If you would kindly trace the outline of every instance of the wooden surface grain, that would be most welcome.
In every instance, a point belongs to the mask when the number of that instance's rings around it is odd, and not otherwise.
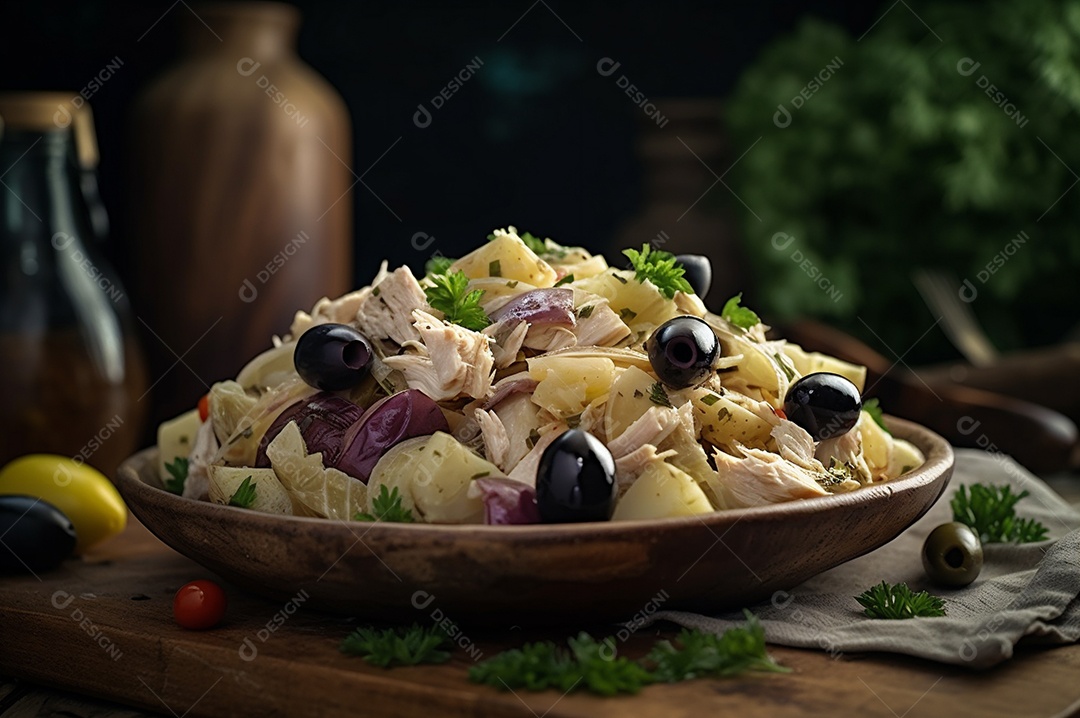
[[[260,715],[513,716],[693,716],[731,714],[750,716],[844,715],[922,718],[928,716],[1066,716],[1080,712],[1080,646],[1020,650],[1014,659],[992,671],[979,673],[917,660],[885,655],[842,655],[835,658],[820,652],[772,647],[772,654],[794,672],[651,686],[636,696],[604,699],[576,694],[502,692],[468,683],[466,673],[474,658],[461,647],[445,665],[384,670],[341,654],[336,647],[356,622],[250,597],[226,585],[230,603],[226,623],[211,632],[189,632],[175,626],[171,614],[171,596],[184,582],[208,575],[205,570],[164,546],[134,520],[125,533],[87,556],[41,577],[9,578],[0,583],[0,675],[12,677],[0,682],[0,715],[135,716],[151,713],[180,716]],[[581,625],[544,633],[522,629],[492,635],[470,628],[466,638],[483,657],[540,637],[563,638]],[[619,651],[636,658],[665,630],[649,628],[631,637]],[[137,709],[72,695],[68,691],[111,700]],[[614,632],[611,626],[590,626],[595,632]]]

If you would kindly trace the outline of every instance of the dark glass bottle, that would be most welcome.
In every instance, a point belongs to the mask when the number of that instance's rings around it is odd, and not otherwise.
[[[0,94],[0,261],[0,393],[6,406],[0,415],[0,465],[21,454],[46,452],[72,456],[111,475],[119,463],[137,448],[144,415],[145,369],[134,335],[127,296],[110,267],[101,258],[85,196],[72,118],[81,112],[70,105],[71,96],[46,93]]]

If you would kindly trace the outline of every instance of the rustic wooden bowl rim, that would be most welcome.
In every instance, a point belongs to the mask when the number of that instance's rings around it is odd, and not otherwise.
[[[896,495],[917,490],[940,479],[953,466],[954,456],[951,446],[939,435],[915,423],[889,416],[885,419],[894,435],[912,442],[925,454],[925,463],[895,480],[865,487],[848,493],[749,508],[727,510],[693,516],[647,520],[506,526],[385,523],[379,522],[364,524],[312,517],[278,516],[179,496],[147,482],[147,478],[158,479],[148,473],[156,466],[157,448],[145,449],[128,458],[118,469],[117,485],[128,502],[153,502],[170,509],[178,521],[191,511],[235,525],[247,522],[261,524],[267,529],[288,524],[307,527],[314,531],[353,530],[358,524],[365,527],[364,535],[385,538],[422,534],[427,538],[450,541],[467,537],[488,536],[521,541],[541,541],[578,539],[674,528],[700,523],[709,528],[728,526],[749,518],[781,521],[878,501]]]

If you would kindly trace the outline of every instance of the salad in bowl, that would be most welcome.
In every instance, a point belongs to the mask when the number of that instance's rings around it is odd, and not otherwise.
[[[390,271],[385,263],[369,286],[296,313],[288,333],[250,361],[233,380],[215,383],[198,408],[159,426],[159,472],[164,488],[187,497],[261,512],[346,520],[457,524],[537,524],[681,517],[850,492],[894,479],[925,461],[918,447],[891,435],[862,398],[866,369],[765,336],[768,327],[735,296],[716,315],[702,303],[711,276],[707,258],[673,255],[647,246],[626,250],[627,268],[610,267],[603,257],[510,228],[496,230],[483,245],[460,259],[432,258],[419,278],[406,265]]]

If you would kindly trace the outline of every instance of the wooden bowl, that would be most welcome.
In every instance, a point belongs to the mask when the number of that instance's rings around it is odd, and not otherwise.
[[[166,544],[237,585],[280,602],[306,591],[305,606],[369,618],[417,621],[438,610],[456,622],[505,622],[506,626],[593,620],[627,620],[647,605],[711,612],[748,606],[889,542],[917,520],[943,494],[953,470],[953,451],[944,439],[919,425],[889,417],[892,433],[917,445],[927,462],[897,480],[838,495],[677,519],[558,525],[508,526],[461,526],[366,523],[271,515],[179,497],[164,490],[156,471],[156,449],[147,449],[129,458],[118,470],[117,486],[134,514]]]

